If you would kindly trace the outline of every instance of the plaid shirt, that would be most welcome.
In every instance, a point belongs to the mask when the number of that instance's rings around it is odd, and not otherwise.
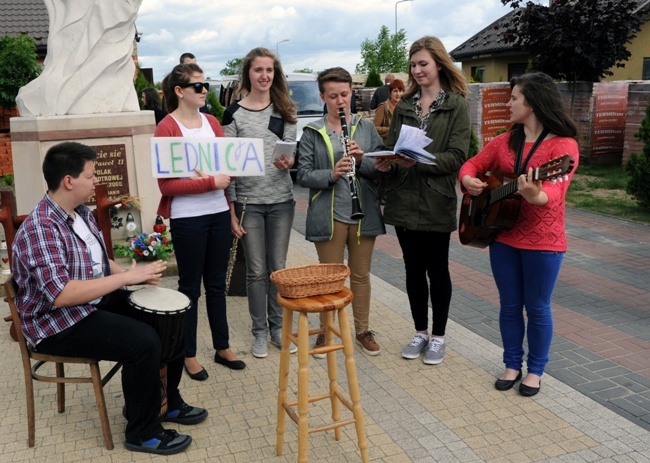
[[[70,280],[93,280],[93,273],[90,252],[85,243],[73,230],[73,218],[46,194],[19,228],[12,245],[12,263],[13,275],[18,287],[16,303],[20,316],[22,329],[29,344],[34,347],[43,339],[56,334],[74,325],[97,309],[90,304],[66,307],[54,307],[53,302]],[[100,242],[104,253],[104,275],[110,275],[110,266],[102,235],[90,210],[85,205],[80,205],[74,210],[86,223],[91,231]]]

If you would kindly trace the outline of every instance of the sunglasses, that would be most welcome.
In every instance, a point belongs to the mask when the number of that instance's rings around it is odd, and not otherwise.
[[[194,91],[198,94],[202,93],[204,87],[206,91],[209,91],[210,85],[208,82],[194,82],[196,83],[192,83],[180,84],[178,85],[179,87],[184,88],[193,87]]]

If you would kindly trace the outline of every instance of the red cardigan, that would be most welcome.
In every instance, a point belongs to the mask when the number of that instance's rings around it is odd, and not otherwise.
[[[171,204],[174,195],[198,194],[210,191],[217,190],[213,175],[199,180],[191,180],[187,178],[164,178],[158,179],[158,183],[162,196],[158,207],[157,214],[165,218],[169,218],[171,211]],[[154,135],[156,137],[183,137],[182,132],[176,121],[169,113],[157,126]],[[211,126],[213,131],[217,137],[223,137],[224,133],[219,121],[213,116],[208,114],[204,114],[208,120]]]
[[[574,161],[573,169],[567,180],[560,182],[543,181],[542,190],[548,195],[548,202],[543,206],[534,206],[522,198],[520,211],[516,224],[512,229],[501,231],[494,240],[519,249],[564,252],[567,248],[565,229],[565,195],[570,183],[573,173],[577,169],[579,160],[579,148],[575,139],[566,137],[553,137],[542,142],[528,163],[528,167],[536,168],[551,160],[566,154],[570,155]],[[509,132],[493,138],[475,157],[470,159],[461,167],[458,177],[459,181],[466,175],[473,177],[498,168],[505,173],[512,173],[514,169],[515,153],[508,148]],[[533,142],[525,144],[522,158],[525,160]],[[462,191],[466,192],[461,182]]]

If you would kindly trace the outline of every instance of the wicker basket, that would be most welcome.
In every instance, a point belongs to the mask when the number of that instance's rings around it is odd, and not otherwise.
[[[346,279],[350,273],[350,269],[345,264],[316,264],[304,266],[289,268],[273,272],[270,277],[271,281],[275,284],[281,296],[289,298],[297,298],[334,293],[338,292],[342,289]]]

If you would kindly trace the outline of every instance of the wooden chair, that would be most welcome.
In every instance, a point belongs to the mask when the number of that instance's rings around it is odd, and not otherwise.
[[[9,276],[8,280],[4,283],[5,294],[11,313],[20,348],[25,378],[27,410],[28,418],[28,439],[29,447],[35,447],[35,413],[33,380],[57,383],[57,396],[58,412],[62,414],[65,410],[65,383],[92,383],[94,389],[98,411],[106,446],[109,451],[114,448],[103,391],[103,387],[122,366],[119,362],[102,379],[97,359],[91,359],[50,355],[32,351],[28,346],[20,327],[20,320],[15,303],[17,289],[13,277]],[[66,364],[87,364],[90,369],[90,377],[64,377],[64,365]],[[43,376],[36,371],[47,362],[55,363],[56,376]],[[32,364],[32,359],[37,362]]]

